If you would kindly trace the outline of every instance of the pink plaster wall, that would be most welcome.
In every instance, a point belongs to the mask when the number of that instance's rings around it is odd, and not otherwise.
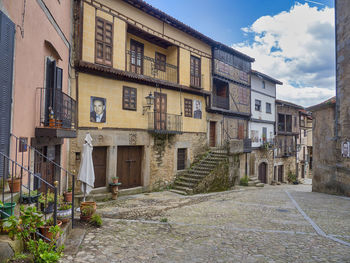
[[[24,37],[22,37],[18,26],[16,28],[15,41],[14,64],[13,106],[12,117],[12,133],[19,137],[26,137],[30,138],[35,136],[35,127],[39,126],[39,106],[37,98],[36,100],[37,87],[45,87],[45,68],[46,56],[53,56],[52,52],[45,46],[44,41],[47,40],[52,43],[62,58],[62,61],[58,61],[57,66],[63,69],[63,91],[67,93],[69,79],[68,75],[69,53],[69,49],[59,35],[36,0],[27,0],[26,4],[24,22]],[[71,0],[44,0],[45,3],[64,34],[67,40],[71,42],[72,4]],[[3,0],[4,11],[16,25],[21,25],[22,25],[22,14],[24,9],[23,0]],[[66,155],[66,148],[64,143],[62,149],[61,162],[65,167]],[[12,150],[15,145],[11,145]]]

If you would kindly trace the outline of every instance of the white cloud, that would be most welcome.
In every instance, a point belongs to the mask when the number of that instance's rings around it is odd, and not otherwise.
[[[264,16],[259,18],[249,27],[242,28],[242,31],[252,37],[250,41],[239,43],[232,47],[252,57],[256,60],[253,64],[253,68],[280,80],[285,84],[281,87],[278,87],[277,96],[279,98],[287,100],[306,106],[315,104],[320,102],[335,94],[335,50],[334,27],[334,9],[326,7],[321,9],[316,7],[311,7],[307,4],[296,3],[289,11],[285,11],[273,16]]]

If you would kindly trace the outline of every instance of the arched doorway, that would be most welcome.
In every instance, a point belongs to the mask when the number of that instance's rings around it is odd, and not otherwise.
[[[258,171],[258,178],[262,183],[266,184],[267,182],[267,164],[264,162],[263,162],[259,164]]]

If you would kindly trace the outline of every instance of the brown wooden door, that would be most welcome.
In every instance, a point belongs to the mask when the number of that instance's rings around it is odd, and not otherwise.
[[[119,182],[121,182],[121,188],[129,188],[134,187],[141,186],[141,175],[142,153],[142,147],[138,146],[118,146],[117,170],[117,174],[119,178]]]
[[[278,168],[278,180],[279,182],[283,182],[283,165],[279,165]]]
[[[143,74],[143,53],[144,49],[143,44],[133,40],[131,40],[130,43],[130,71],[139,74]]]
[[[101,187],[105,187],[106,185],[106,165],[107,151],[107,147],[94,147],[93,150],[92,155],[94,167],[95,179],[94,187],[96,188]]]
[[[211,120],[210,125],[210,142],[209,140],[210,147],[215,147],[216,145],[216,122],[212,122]]]
[[[166,130],[167,122],[167,95],[162,93],[159,93],[155,92],[154,115],[155,129],[158,130]]]
[[[303,165],[301,165],[301,177],[304,178],[305,178],[305,166]]]
[[[267,177],[266,173],[267,164],[263,162],[263,164],[262,162],[259,166],[259,173],[258,178],[262,183],[266,184],[267,182]]]

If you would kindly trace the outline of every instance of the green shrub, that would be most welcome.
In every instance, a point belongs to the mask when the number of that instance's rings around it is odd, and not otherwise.
[[[288,174],[287,179],[289,183],[293,183],[297,181],[296,174],[291,171],[289,171]]]
[[[97,227],[101,227],[103,222],[102,223],[102,219],[100,215],[98,214],[94,214],[91,218],[89,222],[91,224]]]
[[[166,218],[162,218],[161,217],[160,222],[167,223],[168,221],[168,219]]]
[[[248,186],[249,179],[247,175],[246,175],[240,179],[240,185],[243,186]]]

